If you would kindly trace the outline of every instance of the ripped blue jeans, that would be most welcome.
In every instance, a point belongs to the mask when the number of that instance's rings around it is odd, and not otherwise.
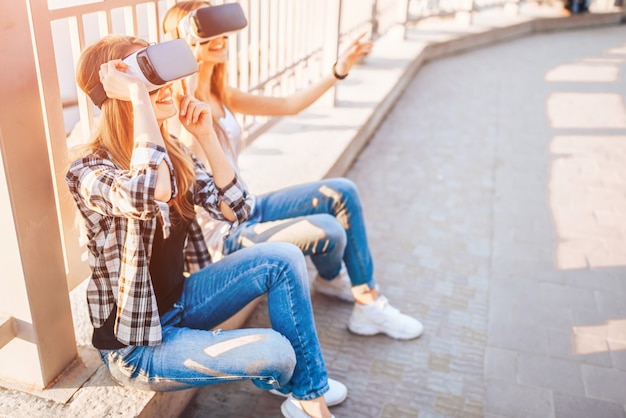
[[[296,399],[309,400],[322,396],[328,389],[327,373],[316,332],[310,298],[309,284],[303,255],[296,246],[286,243],[267,243],[237,252],[193,274],[186,279],[181,297],[174,307],[161,317],[163,343],[157,346],[131,346],[115,350],[100,350],[101,357],[114,379],[123,385],[146,390],[171,391],[231,381],[250,380],[261,389],[278,389],[285,392],[292,392]],[[249,302],[266,293],[272,329],[211,330],[245,307]]]
[[[339,273],[343,260],[353,286],[367,284],[371,288],[375,288],[376,284],[373,277],[373,264],[366,233],[361,204],[357,188],[353,182],[345,178],[333,178],[296,186],[257,196],[254,209],[248,220],[232,231],[224,243],[224,254],[229,254],[262,242],[289,242],[299,247],[304,254],[310,257],[321,277],[330,280]]]

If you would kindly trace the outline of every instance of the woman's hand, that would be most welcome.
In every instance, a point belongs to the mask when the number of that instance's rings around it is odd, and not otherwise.
[[[349,73],[351,69],[360,56],[369,54],[373,46],[372,40],[362,41],[367,32],[363,32],[360,36],[358,36],[342,54],[338,58],[335,68],[336,72],[341,75],[345,75]]]
[[[128,65],[121,60],[117,59],[108,62],[101,65],[99,72],[100,80],[108,97],[126,101],[131,101],[140,97],[140,94],[147,94],[147,87],[134,75],[128,69]]]
[[[189,95],[182,95],[179,100],[179,119],[184,128],[197,138],[199,139],[213,134],[213,124],[210,106],[206,103],[198,100],[194,97]]]

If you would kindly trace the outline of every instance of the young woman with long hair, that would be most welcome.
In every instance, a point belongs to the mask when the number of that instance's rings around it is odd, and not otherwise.
[[[247,219],[251,210],[252,199],[225,155],[214,131],[210,106],[190,96],[173,97],[171,84],[150,91],[122,59],[149,45],[146,41],[132,37],[111,35],[84,49],[77,67],[77,83],[82,90],[94,99],[101,90],[100,100],[94,100],[102,108],[99,125],[90,143],[82,148],[67,172],[66,181],[83,220],[87,237],[91,272],[87,292],[89,311],[94,330],[92,341],[114,379],[127,386],[158,391],[170,391],[230,381],[249,380],[262,389],[279,389],[292,394],[281,407],[286,416],[307,416],[327,418],[331,416],[323,395],[329,390],[327,374],[315,328],[304,258],[297,246],[286,243],[269,243],[242,250],[212,264],[196,218],[195,208],[201,207],[213,217],[236,227]],[[262,294],[267,294],[272,329],[214,330],[217,326]],[[176,115],[187,131],[194,135],[205,156],[204,165],[167,132],[166,120]]]
[[[355,303],[348,327],[352,332],[363,335],[385,334],[397,339],[412,339],[421,335],[423,327],[420,322],[392,307],[384,296],[378,294],[360,200],[356,186],[347,178],[335,178],[297,186],[261,195],[255,196],[253,211],[248,219],[226,235],[216,220],[208,220],[205,237],[215,253],[234,254],[243,248],[266,242],[289,242],[298,246],[304,254],[310,256],[318,272],[314,285],[317,291]],[[163,17],[163,30],[168,37],[186,39],[194,52],[200,69],[192,82],[188,83],[189,93],[210,105],[220,139],[226,154],[237,170],[237,160],[242,148],[241,130],[233,114],[280,116],[296,114],[313,103],[341,79],[345,78],[359,57],[370,52],[373,43],[357,38],[339,58],[327,76],[310,86],[287,97],[272,97],[247,93],[230,86],[226,83],[227,39],[224,35],[202,40],[185,21],[200,9],[215,7],[206,1],[181,1],[172,6]],[[204,159],[203,151],[195,141],[190,145],[200,159]]]

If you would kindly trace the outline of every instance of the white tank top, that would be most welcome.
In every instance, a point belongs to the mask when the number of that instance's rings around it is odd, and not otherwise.
[[[230,143],[232,150],[225,150],[226,154],[237,171],[239,171],[238,160],[243,144],[240,125],[234,115],[225,107],[223,107],[225,115],[224,117],[218,119],[218,123],[225,133]]]

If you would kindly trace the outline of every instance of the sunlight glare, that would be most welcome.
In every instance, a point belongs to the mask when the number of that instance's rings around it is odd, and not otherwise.
[[[557,243],[555,251],[555,265],[561,269],[571,269],[595,267],[622,266],[626,265],[626,240],[624,232],[626,224],[626,167],[622,161],[626,153],[626,136],[555,136],[550,143],[550,150],[555,156],[551,164],[548,191],[549,205],[552,213]]]
[[[619,70],[618,66],[612,65],[572,64],[565,64],[557,67],[549,71],[546,75],[546,80],[554,82],[614,82],[618,80]]]
[[[595,129],[619,129],[626,128],[626,111],[623,96],[612,93],[592,93],[560,92],[551,94],[547,100],[547,112],[551,127],[570,129],[578,128]]]
[[[572,342],[574,354],[583,355],[611,351],[623,350],[626,349],[626,319],[620,319],[616,320],[610,320],[605,323],[600,325],[582,326],[573,326]]]
[[[622,55],[626,55],[626,44],[625,46],[616,48],[613,48],[607,51],[607,52],[611,54]]]

